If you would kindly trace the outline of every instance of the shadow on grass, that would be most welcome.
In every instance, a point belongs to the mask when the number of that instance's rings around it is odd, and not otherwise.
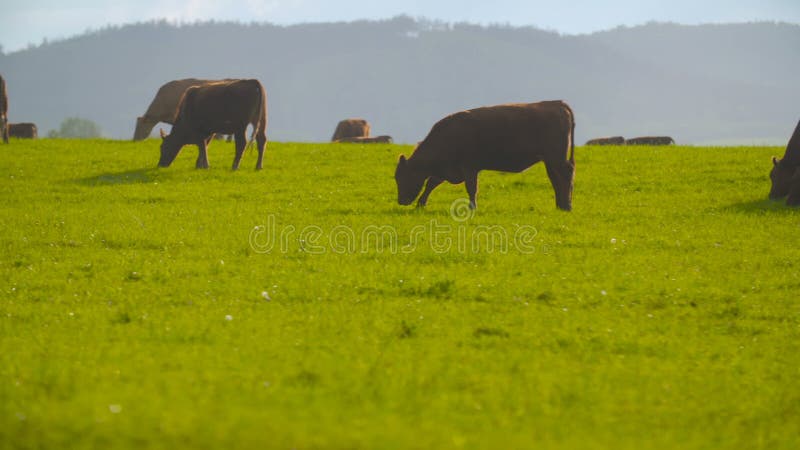
[[[775,214],[795,214],[800,213],[800,208],[796,208],[785,205],[785,199],[776,200],[760,199],[728,205],[722,208],[725,211],[737,212],[741,213],[757,215],[763,215],[768,213]]]
[[[100,174],[100,175],[74,180],[76,183],[89,186],[116,185],[152,183],[155,180],[158,169],[154,168],[142,168],[121,172]]]

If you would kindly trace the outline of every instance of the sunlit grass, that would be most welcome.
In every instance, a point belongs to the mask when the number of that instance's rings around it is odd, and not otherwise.
[[[558,211],[542,165],[521,174],[481,173],[478,214],[463,223],[450,218],[453,201],[467,197],[463,185],[438,187],[424,211],[397,206],[393,170],[399,153],[410,153],[410,146],[269,143],[263,171],[254,171],[255,152],[247,153],[238,172],[232,172],[233,144],[213,143],[209,152],[211,170],[194,170],[197,149],[186,147],[170,169],[156,169],[159,142],[16,140],[0,149],[0,443],[11,448],[409,448],[797,448],[800,443],[800,264],[800,212],[766,200],[770,159],[780,148],[607,147],[578,149],[573,212]],[[506,251],[480,238],[488,229],[508,237]],[[524,247],[512,241],[520,227],[529,231]]]

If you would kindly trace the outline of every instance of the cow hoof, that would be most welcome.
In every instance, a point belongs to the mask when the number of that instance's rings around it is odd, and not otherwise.
[[[471,210],[475,210],[477,209],[477,205],[476,203],[471,201],[469,205],[469,209]]]

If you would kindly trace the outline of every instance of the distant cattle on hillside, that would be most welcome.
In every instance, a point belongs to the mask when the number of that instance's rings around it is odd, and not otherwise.
[[[220,80],[210,80],[202,79],[189,78],[174,80],[166,83],[160,87],[144,115],[137,118],[133,141],[139,141],[145,139],[149,136],[155,125],[161,122],[173,125],[178,105],[183,95],[188,88],[196,86],[200,86],[211,83],[231,81],[230,79]]]
[[[169,135],[162,134],[161,155],[158,166],[167,168],[174,160],[184,145],[193,144],[198,146],[199,154],[196,163],[196,168],[209,168],[207,146],[213,134],[234,134],[236,152],[232,168],[237,170],[247,142],[246,131],[248,125],[253,125],[253,134],[251,138],[256,140],[258,153],[257,170],[262,168],[264,150],[266,145],[267,107],[266,93],[260,82],[254,79],[246,79],[195,86],[187,89],[180,103],[173,127]]]
[[[623,136],[615,136],[611,137],[605,137],[592,139],[587,141],[585,145],[590,146],[615,145],[625,145],[626,141]]]
[[[369,137],[370,131],[370,125],[365,119],[346,119],[339,122],[332,137],[331,141],[334,142],[342,141],[343,139],[354,138],[360,138]]]
[[[787,145],[783,158],[779,160],[773,156],[773,166],[770,173],[771,183],[772,183],[769,198],[774,200],[782,198],[788,195],[786,203],[792,206],[800,206],[800,122],[799,120]]]
[[[572,207],[572,194],[575,169],[574,154],[574,116],[570,107],[562,101],[548,101],[539,103],[498,105],[458,112],[444,118],[435,124],[427,136],[418,146],[410,158],[400,157],[395,174],[398,191],[398,204],[409,205],[415,200],[424,186],[424,191],[417,202],[417,206],[424,206],[432,190],[445,181],[455,184],[464,182],[470,199],[469,207],[474,210],[477,206],[478,174],[482,169],[506,172],[521,172],[537,162],[544,161],[547,172],[555,192],[557,208],[569,211]]]
[[[637,137],[625,140],[625,145],[638,145],[661,146],[676,144],[675,143],[674,139],[668,136],[646,136],[642,137]]]
[[[8,133],[10,137],[21,138],[34,139],[38,139],[38,134],[36,125],[32,123],[13,123],[8,125]]]
[[[382,136],[366,137],[349,137],[340,139],[335,142],[344,143],[361,143],[365,144],[370,143],[392,143],[393,141],[392,137],[387,135],[380,135]]]
[[[7,116],[8,104],[8,99],[7,95],[6,84],[4,78],[0,74],[0,134],[4,143],[8,143],[9,138],[8,133],[8,120]]]

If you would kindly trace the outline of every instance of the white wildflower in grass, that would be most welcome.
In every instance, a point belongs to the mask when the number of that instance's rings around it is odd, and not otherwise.
[[[610,240],[611,244],[616,244],[617,240],[616,238],[611,238]]]
[[[601,290],[600,293],[602,296],[606,296],[607,294],[608,293],[604,290]]]
[[[118,404],[110,404],[109,407],[109,411],[114,414],[117,414],[121,412],[122,410],[122,406]]]
[[[265,299],[263,300],[269,301],[272,299],[267,291],[262,291],[261,296]]]
[[[232,321],[233,319],[232,315],[226,315],[225,318],[226,321]]]

